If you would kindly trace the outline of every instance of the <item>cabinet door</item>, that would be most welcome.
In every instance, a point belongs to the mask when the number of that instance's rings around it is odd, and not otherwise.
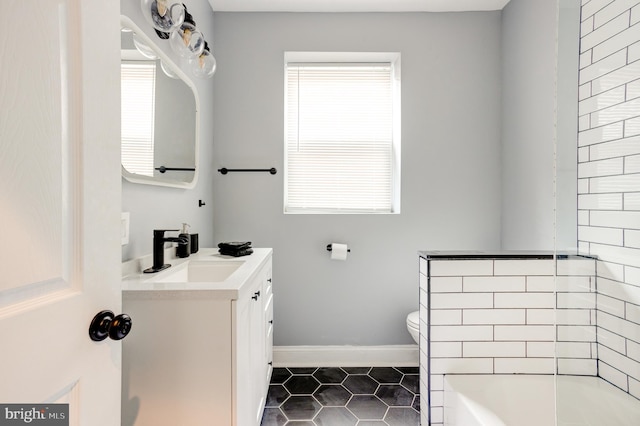
[[[235,363],[234,370],[235,389],[234,420],[233,426],[252,426],[256,425],[253,415],[253,393],[252,386],[253,380],[251,368],[252,361],[251,356],[252,349],[251,344],[251,310],[254,302],[246,295],[245,297],[235,302],[236,313],[235,316],[236,321],[234,328],[235,338],[234,359]]]
[[[248,284],[246,296],[237,302],[236,351],[236,399],[236,426],[256,426],[260,425],[266,400],[271,371],[271,349],[272,341],[269,336],[268,325],[267,317],[272,318],[272,304],[271,281],[271,261],[258,272],[252,283]]]
[[[265,342],[263,309],[264,291],[262,284],[264,271],[262,271],[257,279],[258,285],[250,308],[251,314],[251,340],[252,349],[251,353],[252,399],[255,419],[253,424],[260,425],[262,414],[265,401],[264,382],[264,373],[266,362],[263,348]]]
[[[123,342],[122,425],[149,426],[172,425],[204,426],[211,425],[227,426],[232,424],[232,397],[230,391],[232,384],[232,370],[230,361],[232,356],[232,341],[231,324],[232,306],[230,300],[211,298],[205,293],[174,292],[170,295],[150,292],[125,293],[124,308],[135,320],[135,327]],[[243,426],[250,423],[238,423]]]
[[[273,302],[272,279],[272,269],[270,264],[266,269],[264,288],[265,297],[263,307],[263,312],[265,332],[264,352],[265,354],[264,358],[267,363],[265,370],[265,391],[268,391],[268,386],[270,381],[273,368]]]

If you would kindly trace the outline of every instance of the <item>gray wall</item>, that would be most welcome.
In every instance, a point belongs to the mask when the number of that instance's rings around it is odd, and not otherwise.
[[[122,184],[122,210],[130,212],[130,244],[123,246],[122,259],[126,260],[152,253],[152,229],[178,229],[183,221],[192,225],[191,231],[200,233],[200,244],[203,248],[212,245],[213,225],[212,217],[213,213],[212,184],[214,170],[212,166],[213,150],[213,129],[212,124],[214,79],[202,80],[193,78],[199,94],[201,115],[200,128],[200,173],[198,182],[194,189],[187,190],[129,183],[123,179]],[[148,36],[157,42],[158,46],[179,64],[178,57],[170,49],[168,40],[160,40],[151,29],[142,15],[139,1],[129,0],[121,0],[121,14],[126,15],[146,31]],[[213,40],[213,14],[207,0],[184,0],[186,6],[210,44]],[[198,202],[201,198],[206,204],[203,208],[198,207]],[[187,67],[182,68],[188,74]]]
[[[554,160],[555,68],[557,0],[513,0],[502,10],[502,154],[502,249],[553,249],[554,196],[553,192]]]
[[[251,240],[255,246],[274,247],[275,345],[367,345],[412,343],[405,326],[405,314],[418,309],[418,249],[495,249],[500,247],[500,74],[500,12],[471,13],[353,14],[215,13],[214,45],[219,68],[214,80],[215,96],[213,168],[278,167],[279,174],[234,174],[214,176],[214,243],[225,240]],[[402,59],[402,213],[398,215],[283,215],[283,52],[289,51],[401,51]],[[346,262],[331,261],[325,247],[331,241],[348,243],[353,251]]]
[[[558,250],[576,252],[577,248],[577,236],[578,228],[577,223],[578,197],[577,179],[578,159],[577,151],[578,125],[578,103],[579,38],[580,26],[580,0],[559,0],[558,16],[557,113],[556,172],[556,206],[557,210],[556,225],[556,246]]]

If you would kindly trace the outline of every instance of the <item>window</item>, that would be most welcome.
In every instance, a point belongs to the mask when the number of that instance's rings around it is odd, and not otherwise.
[[[332,54],[288,52],[285,56],[285,213],[399,213],[400,105],[399,54]]]
[[[154,176],[154,158],[155,94],[156,66],[155,61],[134,61],[130,62],[122,62],[121,70],[121,160],[123,165],[129,172],[149,176]]]

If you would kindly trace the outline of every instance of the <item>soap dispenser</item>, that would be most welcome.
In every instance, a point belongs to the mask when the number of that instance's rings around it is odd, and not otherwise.
[[[187,223],[183,223],[182,230],[178,237],[185,240],[187,242],[184,244],[178,244],[176,251],[176,256],[180,258],[184,258],[189,257],[191,251],[190,247],[191,243],[191,239],[187,229],[191,226]]]

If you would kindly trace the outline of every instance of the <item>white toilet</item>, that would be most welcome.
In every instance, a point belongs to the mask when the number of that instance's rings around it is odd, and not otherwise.
[[[418,344],[419,342],[419,311],[409,313],[406,319],[407,328],[414,341]]]

